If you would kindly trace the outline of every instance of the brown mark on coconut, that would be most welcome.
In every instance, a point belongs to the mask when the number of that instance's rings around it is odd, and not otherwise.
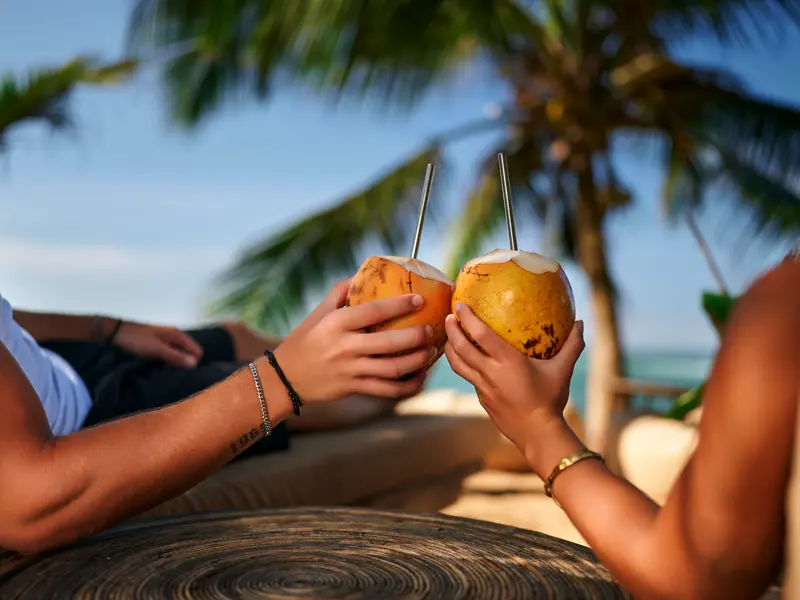
[[[479,280],[483,280],[488,279],[489,275],[486,273],[482,273],[478,271],[477,266],[468,267],[464,269],[464,273],[470,274],[476,276]]]
[[[387,262],[383,259],[376,268],[376,272],[378,277],[381,283],[386,283],[386,276]]]

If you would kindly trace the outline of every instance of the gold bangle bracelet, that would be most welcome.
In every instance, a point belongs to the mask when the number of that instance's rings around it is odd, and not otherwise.
[[[554,481],[558,475],[568,468],[586,459],[596,459],[604,462],[603,458],[599,453],[583,448],[566,457],[559,462],[548,477],[545,483],[544,489],[546,496],[552,498],[552,486]]]

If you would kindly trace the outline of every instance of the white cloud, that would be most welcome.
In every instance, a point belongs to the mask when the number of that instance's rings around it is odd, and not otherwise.
[[[185,246],[162,248],[142,248],[97,244],[87,244],[38,242],[22,239],[6,238],[0,240],[0,268],[17,270],[34,275],[47,275],[79,277],[113,277],[152,276],[194,267],[206,271],[221,268],[233,257],[233,249],[207,246]]]
[[[205,302],[215,294],[211,286],[214,279],[233,258],[235,249],[208,245],[181,245],[172,247],[148,248],[117,245],[41,242],[17,238],[0,239],[0,293],[17,308],[61,313],[97,313],[117,315],[130,319],[190,326],[204,319]]]

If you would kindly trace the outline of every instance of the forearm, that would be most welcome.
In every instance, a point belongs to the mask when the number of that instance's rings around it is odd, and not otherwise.
[[[101,341],[109,338],[117,324],[117,319],[106,317],[99,317],[97,322],[95,316],[77,315],[69,315],[49,313],[28,312],[15,310],[13,315],[16,322],[33,336],[35,340],[41,342],[57,340],[94,341]]]
[[[246,368],[218,385],[187,400],[159,410],[134,416],[82,431],[44,444],[38,457],[27,464],[24,473],[17,473],[17,505],[23,507],[19,531],[24,531],[29,548],[36,551],[69,543],[161,503],[193,486],[261,437],[261,411],[251,373]],[[291,405],[281,384],[270,367],[263,360],[259,362],[259,371],[273,424],[277,424],[291,412]]]
[[[588,459],[569,467],[557,476],[553,484],[553,494],[580,533],[615,578],[638,598],[690,598],[698,576],[697,565],[689,561],[681,546],[665,537],[667,533],[659,507],[636,487],[614,475],[600,460]],[[561,460],[584,446],[563,420],[557,420],[539,430],[532,445],[525,452],[531,466],[540,477],[546,479]]]

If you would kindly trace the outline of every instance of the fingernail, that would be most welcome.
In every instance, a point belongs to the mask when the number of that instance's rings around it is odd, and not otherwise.
[[[435,357],[438,352],[437,348],[436,347],[432,347],[429,352],[430,356],[431,359]]]
[[[456,313],[462,313],[466,307],[467,306],[463,303],[460,302],[456,304]]]
[[[580,320],[576,322],[576,325],[578,328],[579,333],[583,334],[584,330],[584,322],[581,320]]]
[[[184,363],[187,367],[192,368],[196,366],[197,365],[197,361],[194,357],[188,356],[184,358]]]
[[[424,298],[420,295],[414,295],[412,298],[412,304],[417,307],[421,307],[424,303]]]
[[[426,335],[428,339],[432,338],[434,334],[434,330],[433,329],[430,325],[426,325],[425,328]]]

